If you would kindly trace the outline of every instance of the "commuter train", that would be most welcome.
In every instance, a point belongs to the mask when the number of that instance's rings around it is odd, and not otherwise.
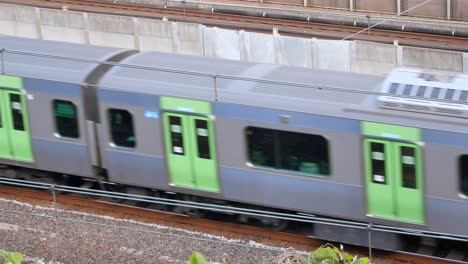
[[[9,37],[3,36],[0,40],[2,52],[0,83],[0,162],[5,168],[99,179],[123,185],[220,201],[236,202],[322,216],[468,237],[468,77],[462,75],[450,76],[410,69],[397,69],[383,77],[180,55]],[[340,226],[328,226],[317,224],[311,232],[315,236],[325,239],[367,245],[367,233]],[[372,240],[376,247],[391,249],[398,248],[401,236],[383,232]]]

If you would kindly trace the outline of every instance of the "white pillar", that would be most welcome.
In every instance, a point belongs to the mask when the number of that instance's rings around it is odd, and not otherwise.
[[[451,7],[452,9],[451,4],[451,0],[447,0],[446,3],[447,1],[447,20],[451,20]]]
[[[303,0],[303,6],[306,7],[307,7],[308,1],[309,0]]]
[[[354,0],[349,0],[349,11],[353,12],[354,10]]]
[[[401,0],[396,0],[397,4],[397,15],[400,16],[401,14]]]

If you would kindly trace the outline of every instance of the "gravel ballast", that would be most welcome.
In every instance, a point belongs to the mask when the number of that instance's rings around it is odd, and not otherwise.
[[[74,211],[58,210],[0,198],[0,248],[9,251],[19,251],[30,258],[42,259],[47,263],[186,263],[192,253],[196,251],[201,252],[211,263],[222,263],[223,256],[228,264],[237,263],[273,263],[278,256],[285,252],[285,248],[269,247],[252,241],[234,240],[208,234],[166,226],[85,213]]]

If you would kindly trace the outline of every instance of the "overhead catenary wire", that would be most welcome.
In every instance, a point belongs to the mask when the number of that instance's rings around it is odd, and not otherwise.
[[[379,22],[361,30],[342,39],[343,40],[347,40],[353,37],[369,30],[377,26],[389,21],[393,18],[399,17],[402,15],[428,3],[434,1],[432,0],[426,0],[426,1],[419,4],[400,13],[387,19],[385,19]],[[369,18],[370,20],[370,17]]]

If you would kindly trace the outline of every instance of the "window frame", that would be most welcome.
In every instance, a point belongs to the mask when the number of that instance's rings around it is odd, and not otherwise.
[[[138,147],[136,139],[136,134],[135,125],[134,114],[131,110],[127,109],[119,108],[109,107],[106,109],[107,125],[108,127],[109,145],[110,146],[114,148],[119,149],[130,151],[135,151]],[[134,143],[135,142],[133,147],[119,145],[114,142],[114,138],[112,132],[112,125],[110,117],[111,117],[111,110],[125,111],[126,112],[130,114],[132,127],[133,136],[135,139]]]
[[[243,134],[244,142],[245,152],[244,150],[245,158],[245,162],[246,166],[257,169],[292,174],[301,176],[321,178],[327,179],[332,176],[331,156],[330,140],[327,136],[320,134],[315,134],[301,131],[287,130],[278,129],[274,128],[250,125],[243,128]],[[280,148],[281,144],[279,140],[280,136],[279,133],[283,132],[296,133],[305,135],[321,137],[325,140],[325,144],[327,151],[328,173],[324,174],[316,173],[318,174],[307,173],[295,170],[291,170],[283,169],[278,167],[262,166],[258,166],[252,163],[249,157],[250,152],[247,132],[249,128],[266,129],[272,131],[273,137],[273,145],[272,147],[275,153],[273,154],[274,158],[275,165],[279,165],[276,163],[278,158],[281,157]]]
[[[54,136],[61,139],[73,141],[79,141],[81,138],[79,117],[78,108],[76,104],[72,101],[71,100],[57,99],[53,99],[52,102],[53,124],[54,122]],[[77,132],[78,136],[76,138],[63,136],[58,132],[57,119],[56,113],[55,110],[55,103],[56,101],[60,101],[68,103],[71,103],[72,105],[75,109],[75,116],[77,127]]]

